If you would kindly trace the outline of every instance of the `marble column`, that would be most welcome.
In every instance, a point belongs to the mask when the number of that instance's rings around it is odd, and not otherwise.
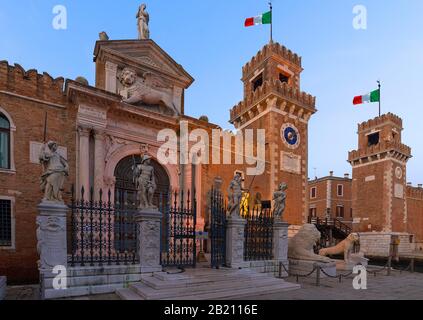
[[[83,127],[78,127],[79,139],[79,167],[78,165],[79,173],[79,183],[78,194],[83,186],[85,189],[85,195],[89,194],[90,183],[89,180],[90,175],[89,174],[89,145],[90,129]]]
[[[99,200],[99,193],[100,189],[103,189],[103,193],[105,196],[107,192],[104,188],[104,181],[105,159],[105,153],[104,146],[105,136],[103,131],[97,130],[96,129],[95,134],[94,167],[94,188],[95,200]],[[105,199],[103,196],[103,200]]]
[[[244,232],[247,221],[243,219],[238,216],[228,216],[227,222],[226,241],[226,263],[228,267],[235,268],[240,268],[247,267],[248,263],[244,262],[244,239],[245,237]]]
[[[135,217],[135,220],[138,225],[138,252],[140,263],[141,273],[148,273],[161,272],[162,268],[160,264],[160,256],[161,252],[160,245],[160,234],[162,215],[158,210],[150,209],[144,209],[139,211]]]

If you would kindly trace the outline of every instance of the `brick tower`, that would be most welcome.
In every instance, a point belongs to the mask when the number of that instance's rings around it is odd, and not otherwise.
[[[349,153],[349,161],[352,166],[353,178],[352,192],[353,196],[353,204],[354,230],[358,232],[406,232],[407,215],[406,200],[406,165],[411,156],[411,149],[402,143],[401,134],[403,129],[402,119],[391,113],[389,113],[358,125],[358,149]]]
[[[306,195],[308,176],[308,122],[315,111],[315,97],[300,91],[300,75],[303,70],[301,64],[301,57],[277,43],[270,42],[261,49],[242,69],[242,79],[244,86],[244,99],[230,111],[230,122],[240,131],[247,129],[266,129],[266,169],[264,174],[255,178],[251,193],[261,192],[263,199],[270,200],[279,183],[286,182],[289,188],[286,208],[284,218],[288,223],[298,225],[304,223],[307,217],[308,199]],[[245,181],[247,187],[249,182]]]

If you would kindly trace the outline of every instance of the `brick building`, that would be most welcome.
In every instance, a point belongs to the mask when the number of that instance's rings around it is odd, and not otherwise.
[[[352,181],[349,176],[349,174],[345,174],[344,177],[335,177],[331,171],[328,177],[318,178],[309,181],[309,217],[317,217],[322,219],[331,218],[336,218],[341,220],[345,223],[352,224]]]
[[[204,119],[195,119],[184,114],[184,93],[195,80],[151,39],[145,40],[101,40],[96,42],[94,52],[96,71],[95,87],[82,78],[75,80],[54,79],[46,73],[40,74],[35,70],[26,71],[18,65],[12,66],[4,61],[0,63],[0,274],[7,275],[10,283],[36,282],[38,276],[37,263],[38,258],[36,229],[37,205],[41,202],[40,178],[42,171],[38,158],[43,142],[57,140],[60,154],[69,161],[70,175],[64,186],[65,202],[69,203],[73,184],[79,198],[81,187],[110,190],[113,202],[136,203],[136,192],[130,167],[143,151],[152,156],[159,193],[174,190],[197,190],[197,230],[204,230],[208,217],[207,196],[216,176],[221,178],[224,191],[236,172],[243,173],[245,189],[250,187],[250,200],[259,194],[261,200],[271,202],[274,191],[282,181],[288,182],[289,188],[285,220],[300,226],[307,218],[308,122],[315,111],[315,98],[300,91],[301,57],[277,43],[272,42],[262,48],[252,60],[243,67],[244,99],[230,111],[230,120],[240,134],[247,135],[247,129],[265,129],[265,151],[264,170],[253,176],[248,170],[258,166],[256,145],[250,157],[244,157],[244,150],[251,146],[246,144],[235,145],[239,135],[229,134],[231,145],[229,150],[224,150],[222,143],[217,150],[223,160],[228,151],[230,162],[226,164],[213,164],[207,161],[196,164],[171,163],[161,164],[157,156],[164,141],[158,141],[158,134],[165,128],[178,134],[185,129],[192,135],[186,142],[189,152],[197,141],[196,129],[201,129],[211,138],[220,128]],[[128,92],[123,77],[126,73],[146,82],[147,77],[155,77],[149,88],[160,92],[169,104],[149,105],[133,100],[122,100]],[[174,151],[179,158],[186,155],[179,144]],[[209,154],[217,151],[210,145]],[[218,139],[223,143],[224,138],[219,133]],[[189,153],[192,158],[199,153]]]
[[[411,149],[402,143],[403,122],[398,116],[389,113],[365,122],[358,125],[358,149],[350,152],[348,160],[352,167],[352,179],[346,174],[344,178],[334,177],[332,171],[330,176],[309,181],[309,216],[323,218],[338,218],[352,224],[354,232],[367,233],[378,233],[384,236],[391,234],[399,235],[408,242],[415,244],[417,250],[422,250],[423,236],[423,190],[421,185],[414,187],[407,183],[407,162],[411,157]]]

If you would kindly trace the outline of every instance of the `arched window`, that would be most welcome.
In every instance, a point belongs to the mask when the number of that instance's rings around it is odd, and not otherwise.
[[[6,117],[6,116],[0,113],[0,169],[10,169],[10,133],[11,129],[10,127],[10,123]]]

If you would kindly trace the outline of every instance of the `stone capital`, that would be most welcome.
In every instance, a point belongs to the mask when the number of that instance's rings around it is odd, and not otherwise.
[[[155,209],[142,209],[144,210],[139,210],[135,215],[134,217],[136,222],[151,221],[157,220],[161,220],[163,216],[163,215],[159,210]]]
[[[89,137],[91,130],[91,128],[85,126],[79,125],[77,129],[80,137]]]

